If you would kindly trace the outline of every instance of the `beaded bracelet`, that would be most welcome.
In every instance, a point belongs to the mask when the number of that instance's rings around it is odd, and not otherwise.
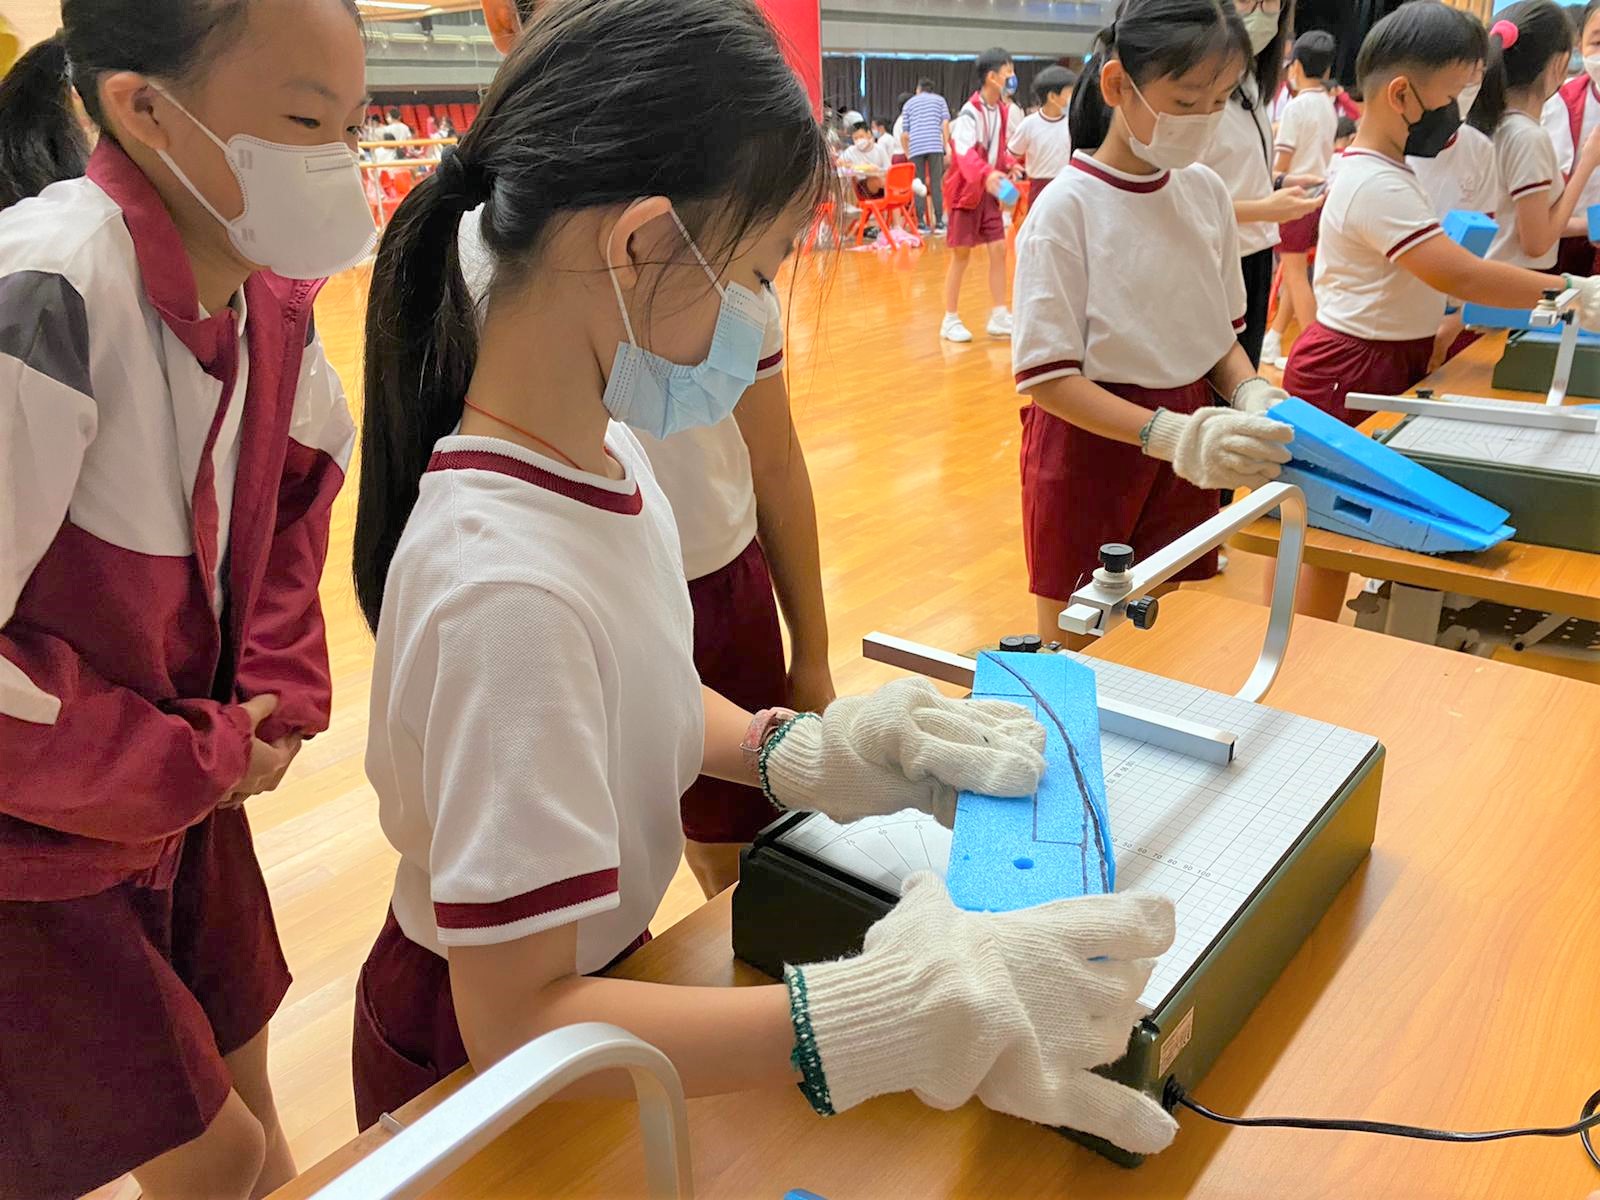
[[[797,723],[806,719],[821,719],[817,713],[800,713],[782,725],[769,737],[760,750],[757,761],[761,788],[766,798],[771,802],[781,808],[788,808],[774,794],[771,787],[768,772],[769,759],[771,755]]]

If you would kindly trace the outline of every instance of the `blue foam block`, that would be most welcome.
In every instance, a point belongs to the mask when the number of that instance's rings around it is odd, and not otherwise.
[[[948,889],[955,904],[970,911],[1012,911],[1064,898],[1113,891],[1115,866],[1107,816],[1094,671],[1062,654],[980,654],[973,684],[976,699],[1005,699],[1033,711],[1045,728],[1047,770],[1037,794],[1030,800],[963,793],[959,796],[948,874]]]
[[[1444,218],[1442,225],[1446,235],[1479,258],[1485,257],[1499,228],[1497,222],[1486,214],[1464,210],[1451,210]]]
[[[1272,407],[1266,415],[1292,426],[1295,436],[1290,448],[1295,464],[1314,467],[1319,475],[1347,481],[1421,511],[1486,532],[1500,528],[1510,515],[1507,511],[1378,442],[1301,399],[1291,398]]]
[[[1279,480],[1299,486],[1307,494],[1308,522],[1312,527],[1350,535],[1364,540],[1426,554],[1483,551],[1515,535],[1515,529],[1505,524],[1486,530],[1419,510],[1349,481],[1330,477],[1314,467],[1291,464],[1283,469]]]
[[[1531,322],[1531,310],[1497,308],[1468,302],[1462,307],[1464,325],[1471,328],[1532,331],[1540,335],[1548,334],[1552,340],[1559,340],[1559,330],[1551,331],[1546,327],[1535,328]],[[1600,334],[1580,330],[1579,345],[1600,345]]]
[[[1587,221],[1588,237],[1591,242],[1600,242],[1600,204],[1589,206],[1586,212]]]

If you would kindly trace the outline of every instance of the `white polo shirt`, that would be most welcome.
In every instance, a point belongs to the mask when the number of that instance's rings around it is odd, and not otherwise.
[[[1397,263],[1406,252],[1443,232],[1429,197],[1411,168],[1370,150],[1351,147],[1343,153],[1323,208],[1314,280],[1319,324],[1357,338],[1379,341],[1400,341],[1435,335],[1444,314],[1446,298]]]
[[[1517,237],[1516,205],[1524,197],[1539,195],[1552,205],[1559,199],[1566,185],[1558,164],[1555,148],[1543,126],[1525,112],[1507,112],[1492,137],[1500,192],[1494,210],[1499,228],[1488,253],[1488,258],[1520,266],[1543,270],[1554,266],[1558,256],[1558,241],[1542,255],[1530,256],[1523,252]]]
[[[1024,159],[1028,177],[1035,179],[1054,179],[1066,170],[1071,157],[1072,148],[1066,113],[1053,120],[1045,116],[1042,110],[1025,117],[1010,133],[1008,148],[1013,155]]]
[[[1326,89],[1307,89],[1298,92],[1285,106],[1275,141],[1275,151],[1291,151],[1291,158],[1286,174],[1315,176],[1324,179],[1333,155],[1338,123],[1338,115],[1332,99]]]
[[[870,142],[865,150],[858,148],[853,139],[840,153],[840,162],[852,166],[870,167],[879,170],[886,170],[891,165],[890,158],[881,145],[875,142]]]
[[[1452,142],[1435,158],[1407,157],[1407,165],[1411,167],[1433,204],[1435,212],[1441,219],[1451,211],[1494,212],[1499,196],[1499,183],[1494,146],[1487,136],[1472,126],[1463,124]]]
[[[495,944],[568,924],[577,925],[577,970],[587,973],[607,965],[647,927],[677,867],[683,843],[678,798],[699,772],[703,750],[703,706],[692,654],[692,618],[672,516],[641,448],[626,429],[613,423],[605,441],[626,474],[620,482],[578,471],[498,438],[451,435],[438,442],[390,569],[376,640],[367,767],[385,834],[401,854],[391,902],[408,938],[446,957],[448,946]]]
[[[1244,323],[1246,303],[1232,200],[1220,178],[1204,164],[1142,176],[1117,171],[1077,150],[1067,168],[1041,196],[1018,235],[1014,301],[1013,370],[1019,392],[1054,378],[1081,374],[1097,382],[1168,388],[1186,386],[1206,376],[1230,349]]]
[[[713,426],[684,430],[662,440],[637,430],[633,432],[647,454],[658,483],[672,507],[681,544],[686,577],[692,581],[714,573],[736,560],[757,536],[758,510],[749,454],[736,418],[731,416]],[[757,380],[782,374],[784,353],[783,318],[774,293],[762,290],[770,311],[765,339],[757,369]]]
[[[1226,106],[1223,117],[1202,161],[1220,176],[1234,201],[1253,201],[1267,198],[1272,192],[1273,133],[1268,106],[1261,101],[1257,82],[1247,77]],[[1241,256],[1248,256],[1279,245],[1279,226],[1274,222],[1240,223],[1238,233]]]

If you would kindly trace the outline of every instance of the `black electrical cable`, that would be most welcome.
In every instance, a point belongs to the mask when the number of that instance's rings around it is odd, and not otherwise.
[[[1163,1104],[1170,1110],[1180,1105],[1207,1119],[1229,1126],[1249,1128],[1282,1128],[1355,1132],[1460,1144],[1479,1143],[1526,1137],[1556,1138],[1577,1136],[1591,1162],[1600,1170],[1600,1157],[1590,1137],[1600,1124],[1600,1091],[1596,1091],[1584,1104],[1578,1122],[1568,1126],[1480,1131],[1450,1131],[1407,1125],[1362,1120],[1291,1117],[1236,1117],[1219,1114],[1192,1099],[1176,1078],[1171,1078],[1164,1089]]]

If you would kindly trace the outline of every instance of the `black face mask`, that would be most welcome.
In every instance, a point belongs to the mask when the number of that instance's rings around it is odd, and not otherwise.
[[[1417,121],[1410,124],[1408,137],[1404,147],[1404,155],[1422,158],[1434,158],[1447,146],[1463,124],[1457,101],[1452,100],[1435,109],[1425,109]]]

